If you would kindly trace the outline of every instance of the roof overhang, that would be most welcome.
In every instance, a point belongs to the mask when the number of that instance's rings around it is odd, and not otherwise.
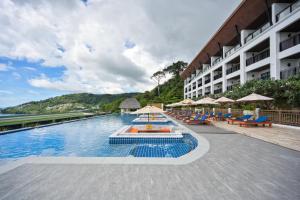
[[[235,41],[239,36],[239,31],[243,29],[250,29],[257,28],[257,25],[263,23],[263,21],[268,20],[268,16],[266,15],[268,7],[270,9],[272,3],[292,2],[292,0],[288,1],[278,0],[243,0],[240,4],[235,10],[227,19],[219,29],[202,49],[192,61],[185,70],[181,74],[181,78],[185,79],[193,73],[197,69],[201,68],[201,64],[210,63],[209,56],[213,56],[217,54],[220,50],[220,46],[229,46],[234,45],[233,42],[238,43]]]

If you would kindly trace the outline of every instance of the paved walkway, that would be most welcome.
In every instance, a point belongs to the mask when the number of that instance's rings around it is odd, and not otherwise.
[[[300,151],[300,130],[289,128],[284,128],[273,126],[272,128],[264,127],[240,127],[239,125],[235,125],[227,124],[227,122],[213,121],[214,126],[224,129],[242,134],[275,144],[281,145],[281,146],[295,150]]]
[[[189,199],[205,200],[222,199],[234,200],[239,199],[246,200],[251,199],[255,200],[260,199],[266,200],[271,199],[289,199],[293,200],[300,199],[300,152],[292,150],[256,139],[224,130],[211,126],[193,126],[191,128],[207,138],[211,145],[210,150],[205,156],[190,164],[178,166],[171,165],[167,166],[163,165],[43,165],[27,164],[0,175],[0,199],[11,199],[15,200],[22,199],[118,199]]]

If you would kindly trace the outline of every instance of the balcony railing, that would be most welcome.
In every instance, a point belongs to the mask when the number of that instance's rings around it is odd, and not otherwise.
[[[291,69],[282,70],[280,73],[280,79],[288,79],[290,77],[294,76],[298,74],[300,74],[300,66],[296,66],[298,67],[289,68]]]
[[[210,91],[205,91],[205,95],[206,95],[210,94]]]
[[[236,64],[233,64],[231,68],[227,69],[226,72],[227,75],[239,70],[240,70],[240,63]]]
[[[240,84],[235,84],[227,86],[227,90],[231,90],[238,85]]]
[[[225,52],[225,57],[227,57],[231,55],[237,51],[241,46],[239,43],[238,45],[237,45]]]
[[[222,89],[216,89],[215,91],[214,89],[214,94],[217,94],[222,93]]]
[[[280,51],[283,51],[287,49],[297,45],[300,44],[300,34],[296,34],[298,35],[295,35],[291,37],[286,40],[281,42],[280,45]]]
[[[245,38],[245,43],[246,43],[253,39],[262,33],[272,25],[268,22],[268,23],[262,26],[257,30],[250,34]]]
[[[217,58],[217,59],[213,61],[212,66],[216,65],[217,64],[223,60],[223,59],[224,58],[221,57]]]
[[[295,10],[300,7],[300,1],[298,0],[297,1],[291,4],[282,10],[277,14],[276,15],[276,22],[277,22],[285,16],[289,15],[291,13]]]
[[[219,74],[218,74],[214,76],[214,80],[216,80],[222,77],[222,73],[221,73]]]
[[[202,81],[198,83],[198,87],[202,87]]]
[[[259,79],[262,80],[269,80],[270,78],[270,72],[264,72],[266,73],[262,73]]]
[[[254,56],[247,59],[246,62],[246,66],[248,66],[259,61],[264,59],[270,56],[270,54],[269,49],[267,49],[263,51],[262,52]]]
[[[210,83],[210,79],[206,79],[208,80],[205,80],[205,84]]]

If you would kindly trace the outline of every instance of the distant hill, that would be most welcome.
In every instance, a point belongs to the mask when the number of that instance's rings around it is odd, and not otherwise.
[[[36,114],[59,113],[80,111],[101,111],[101,109],[105,104],[116,101],[116,100],[120,101],[126,98],[131,97],[138,95],[138,93],[109,94],[98,94],[80,93],[78,94],[71,94],[59,96],[39,101],[34,101],[26,103],[16,106],[5,108],[1,110],[2,113],[19,114]]]

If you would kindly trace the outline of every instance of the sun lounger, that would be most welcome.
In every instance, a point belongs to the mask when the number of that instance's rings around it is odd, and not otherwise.
[[[242,115],[244,116],[233,119],[227,119],[228,124],[232,124],[245,121],[249,120],[252,116],[253,115]]]
[[[269,120],[268,122],[268,118],[266,116],[262,116],[260,117],[255,120],[251,120],[240,122],[239,124],[242,128],[242,126],[247,127],[251,126],[249,125],[256,126],[262,125],[264,128],[264,126],[267,125],[270,127],[272,127],[272,124]]]
[[[183,120],[183,122],[187,123],[188,122],[194,120],[199,120],[199,119],[201,116],[201,114],[197,114],[194,118],[191,118],[191,117]]]
[[[204,115],[200,118],[202,119],[196,120],[191,120],[188,122],[187,123],[187,124],[192,125],[208,124],[210,124],[210,121],[207,120],[208,117],[205,115]]]
[[[223,115],[222,112],[219,112],[217,118],[217,120],[222,121],[227,120],[225,119],[229,119],[233,116],[232,115],[231,113],[227,113]]]

